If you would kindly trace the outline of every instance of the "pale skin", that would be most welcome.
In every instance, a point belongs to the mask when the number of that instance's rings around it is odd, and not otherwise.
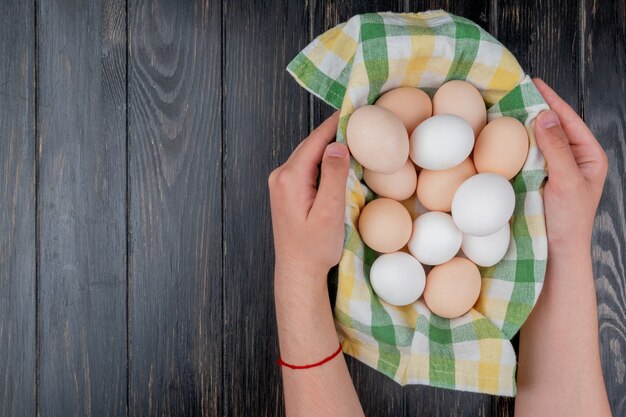
[[[544,288],[534,310],[521,331],[516,416],[611,416],[602,374],[598,341],[597,309],[590,251],[593,222],[607,172],[607,158],[594,136],[577,114],[544,83],[537,79],[535,83],[552,109],[538,116],[535,128],[537,142],[548,162],[549,176],[544,192],[549,251],[549,258]],[[286,162],[271,173],[269,183],[275,251],[274,291],[281,358],[287,363],[302,365],[318,362],[337,350],[339,343],[334,324],[327,287],[327,273],[341,258],[344,234],[345,190],[349,167],[348,148],[334,141],[338,118],[337,112],[304,139]],[[348,416],[364,416],[363,411],[346,365],[345,357],[341,354],[321,366],[304,370],[282,369],[286,413],[287,417]],[[315,184],[320,161],[321,173],[319,188]],[[547,129],[545,121],[561,121]]]

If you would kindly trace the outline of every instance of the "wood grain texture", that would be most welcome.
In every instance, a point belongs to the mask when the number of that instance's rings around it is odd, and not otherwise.
[[[222,303],[221,148],[221,56],[220,3],[209,1],[146,1],[129,2],[129,178],[130,210],[129,215],[130,343],[129,408],[131,416],[221,416]]]
[[[584,4],[582,24],[583,43],[582,48],[583,61],[582,74],[584,118],[604,148],[609,159],[609,172],[595,222],[592,250],[599,312],[601,350],[605,382],[614,416],[626,416],[626,307],[626,257],[623,252],[626,233],[626,216],[624,210],[626,203],[626,184],[624,178],[626,154],[626,3],[622,0],[602,1],[586,0]]]
[[[38,80],[39,191],[40,253],[40,398],[39,415],[44,416],[118,416],[126,413],[126,319],[125,134],[125,78],[126,56],[125,6],[123,1],[84,2],[75,0],[42,1],[38,8],[39,75]]]
[[[308,26],[308,12],[303,1],[287,2],[275,0],[260,3],[239,1],[224,3],[224,152],[224,279],[228,284],[225,288],[224,327],[225,416],[279,416],[284,414],[280,369],[275,363],[279,353],[273,297],[273,251],[267,178],[272,169],[283,163],[299,141],[308,134],[308,94],[290,78],[285,70],[288,63],[307,42]]]
[[[557,91],[574,109],[578,110],[580,85],[579,80],[580,56],[580,37],[579,24],[580,20],[578,7],[562,7],[564,3],[557,0],[529,0],[521,2],[514,0],[498,0],[497,13],[497,29],[498,39],[511,51],[527,74],[534,77],[540,77]]]
[[[450,0],[405,0],[407,12],[417,12],[427,10],[443,9],[448,12],[464,17],[473,21],[485,29],[489,31],[491,8],[492,4],[497,0],[460,1]]]
[[[16,0],[3,3],[3,12],[0,16],[0,105],[0,417],[23,417],[35,415],[36,375],[36,293],[35,210],[35,58],[34,3]]]
[[[0,416],[54,416],[284,416],[280,369],[274,364],[278,349],[272,290],[273,255],[266,177],[332,109],[302,89],[285,71],[285,66],[312,38],[357,13],[380,11],[413,12],[441,8],[475,21],[504,42],[529,74],[540,76],[583,115],[609,155],[610,169],[595,225],[593,248],[604,374],[614,416],[626,416],[626,259],[623,251],[626,232],[624,169],[626,154],[626,0],[580,0],[567,5],[555,0],[380,0],[238,1],[180,0],[52,0],[6,1],[0,19],[0,372]],[[419,386],[404,387],[348,356],[348,365],[367,416],[514,416],[512,399]]]

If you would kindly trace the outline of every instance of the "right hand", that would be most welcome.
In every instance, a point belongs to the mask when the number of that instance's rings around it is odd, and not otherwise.
[[[551,110],[541,112],[535,121],[534,130],[537,142],[547,162],[548,170],[548,178],[544,191],[544,197],[548,242],[551,254],[558,253],[568,254],[586,252],[590,250],[592,232],[595,215],[601,196],[608,168],[607,156],[593,134],[578,114],[545,83],[541,79],[535,78],[534,83],[546,101]]]

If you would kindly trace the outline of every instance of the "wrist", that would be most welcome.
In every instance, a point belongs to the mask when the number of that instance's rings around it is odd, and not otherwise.
[[[296,364],[305,364],[314,363],[335,351],[338,341],[328,291],[326,287],[313,290],[306,289],[302,286],[286,285],[277,282],[275,286],[275,305],[281,355],[285,362]]]
[[[567,241],[553,241],[548,238],[548,256],[553,259],[555,258],[562,259],[582,258],[591,256],[591,238],[572,239]]]
[[[329,270],[320,267],[308,266],[302,263],[284,262],[277,260],[275,265],[274,286],[276,296],[284,295],[293,297],[294,296],[319,296],[328,293],[327,280]]]

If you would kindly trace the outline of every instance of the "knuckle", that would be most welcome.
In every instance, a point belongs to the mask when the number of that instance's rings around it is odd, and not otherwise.
[[[289,174],[288,170],[283,165],[270,173],[268,179],[268,183],[270,190],[278,191],[286,187],[288,182]]]
[[[599,164],[603,172],[607,173],[609,166],[609,160],[607,155],[605,151],[601,149],[599,157]]]
[[[291,182],[292,175],[289,169],[284,168],[280,170],[280,171],[276,176],[275,180],[275,184],[277,188],[285,188],[289,186]]]
[[[276,168],[269,174],[268,179],[268,185],[270,189],[275,187],[275,186],[277,182],[277,177],[279,176],[280,168]]]

